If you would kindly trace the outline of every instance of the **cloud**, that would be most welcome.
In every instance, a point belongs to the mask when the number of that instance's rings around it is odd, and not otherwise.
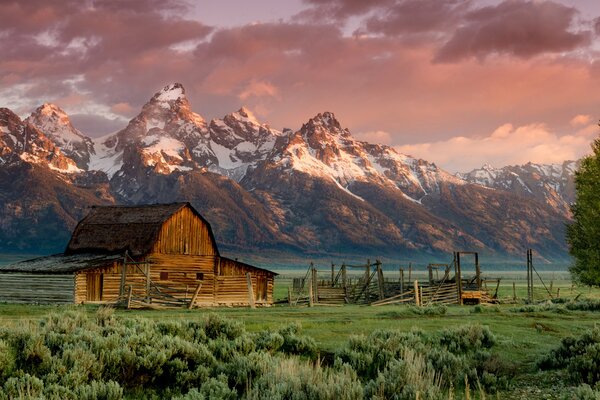
[[[69,117],[74,127],[90,137],[97,137],[116,132],[126,126],[126,122],[124,120],[117,118],[112,119],[107,117],[96,114],[71,114]]]
[[[367,1],[363,0],[305,0],[306,3],[312,6],[312,7],[300,13],[297,17],[311,20],[327,18],[338,20],[342,20],[354,16],[366,14],[375,9],[379,9],[390,6],[394,4],[394,0],[371,0]]]
[[[268,82],[252,80],[252,81],[248,83],[241,93],[237,96],[242,100],[246,100],[250,97],[261,97],[265,96],[270,97],[276,97],[278,92],[277,88],[273,85]]]
[[[396,146],[397,151],[433,161],[452,172],[467,172],[480,167],[485,163],[500,167],[508,165],[520,165],[528,162],[543,163],[561,163],[566,160],[576,160],[588,153],[590,149],[590,144],[598,134],[597,127],[593,125],[586,126],[576,131],[563,135],[551,131],[543,124],[532,124],[516,127],[511,124],[504,124],[487,136],[480,138],[472,138],[461,136],[453,137],[446,140],[410,145]]]
[[[579,114],[572,118],[570,122],[571,126],[575,127],[584,125],[588,125],[591,122],[592,118],[590,115]]]
[[[129,117],[134,116],[137,110],[132,106],[128,103],[124,102],[120,102],[120,103],[113,104],[110,108],[110,110],[114,113]]]
[[[468,13],[465,17],[465,22],[438,51],[435,60],[439,62],[454,62],[471,57],[483,59],[492,54],[505,54],[522,58],[529,58],[542,53],[554,53],[570,51],[590,43],[591,33],[587,31],[572,32],[569,30],[577,13],[577,9],[550,1],[512,0],[506,0],[497,5],[480,8]]]
[[[13,83],[32,83],[32,91],[43,95],[43,90],[52,84],[54,90],[49,93],[74,89],[64,81],[74,75],[82,75],[83,79],[75,85],[77,90],[93,92],[105,100],[129,101],[131,99],[114,99],[115,95],[120,96],[127,90],[118,87],[136,81],[136,72],[146,76],[144,69],[154,69],[157,63],[168,64],[175,52],[171,47],[183,42],[205,38],[213,29],[197,21],[185,19],[187,7],[184,2],[173,0],[140,0],[121,2],[110,0],[87,2],[73,0],[53,1],[34,0],[25,2],[8,0],[0,2],[0,29],[3,33],[3,38],[0,42],[0,77],[9,77]]]
[[[472,2],[468,0],[404,0],[398,2],[386,9],[385,13],[380,13],[367,19],[366,24],[366,30],[370,32],[381,33],[388,35],[394,35],[412,33],[437,32],[441,32],[453,29],[457,26],[465,12],[470,8]]]
[[[357,139],[371,143],[388,145],[392,143],[392,135],[388,132],[380,130],[375,131],[371,131],[358,133],[354,135]]]

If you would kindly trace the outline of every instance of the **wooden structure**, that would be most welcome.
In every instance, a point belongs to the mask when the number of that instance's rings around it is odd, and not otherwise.
[[[320,279],[319,272],[312,262],[304,278],[295,278],[288,294],[288,301],[290,305],[306,304],[310,306],[317,305],[356,304],[382,305],[389,304],[412,304],[420,306],[435,304],[476,304],[496,301],[500,279],[482,279],[478,253],[472,252],[454,252],[452,264],[427,264],[428,279],[422,281],[412,280],[412,263],[408,264],[408,281],[405,281],[404,268],[399,269],[399,279],[385,279],[382,263],[378,260],[373,263],[368,260],[366,264],[359,265],[342,264],[336,272],[336,267],[333,263],[326,279]],[[463,258],[468,255],[474,256],[475,274],[467,276],[463,267]],[[493,296],[488,292],[487,283],[494,283],[496,287]],[[450,276],[453,269],[454,275]]]
[[[48,256],[0,267],[0,302],[53,303],[76,303],[95,302],[137,307],[244,305],[272,305],[275,273],[220,255],[209,223],[187,202],[161,205],[95,207],[76,227],[64,254]]]

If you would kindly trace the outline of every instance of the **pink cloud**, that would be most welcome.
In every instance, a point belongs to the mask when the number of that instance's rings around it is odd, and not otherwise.
[[[486,162],[495,166],[518,165],[529,162],[542,163],[561,163],[566,160],[576,160],[590,152],[590,143],[598,133],[595,125],[589,125],[579,130],[560,135],[550,130],[543,124],[532,124],[516,127],[511,124],[504,124],[488,135],[480,138],[472,138],[459,136],[435,142],[420,143],[411,145],[397,146],[397,151],[430,160],[435,160],[437,164],[453,172],[467,172],[480,167]]]

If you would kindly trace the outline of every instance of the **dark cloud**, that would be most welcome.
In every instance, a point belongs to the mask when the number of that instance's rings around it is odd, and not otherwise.
[[[55,87],[62,85],[64,90],[105,88],[97,92],[106,101],[112,98],[111,86],[121,87],[136,70],[154,69],[157,63],[167,63],[179,55],[172,47],[188,41],[203,40],[213,29],[195,20],[185,19],[187,7],[185,2],[170,0],[135,0],[124,2],[109,0],[87,1],[68,0],[60,1],[52,0],[10,1],[0,2],[0,66],[0,77],[9,76],[12,83],[26,83],[34,86],[30,91],[42,93],[50,80]],[[114,80],[120,77],[124,78],[120,83]],[[77,77],[78,83],[72,82]]]
[[[399,1],[387,8],[384,12],[369,18],[366,22],[366,31],[391,35],[417,33],[446,31],[456,27],[465,13],[470,7],[472,2],[468,0],[406,0]]]
[[[74,127],[90,137],[97,137],[112,133],[124,128],[128,123],[119,119],[111,119],[97,115],[83,114],[71,114],[69,116]]]
[[[586,31],[576,32],[569,31],[577,13],[576,9],[550,1],[507,0],[497,5],[482,8],[469,12],[465,17],[464,25],[457,29],[450,39],[440,48],[436,56],[435,60],[439,62],[454,62],[471,57],[482,59],[491,54],[506,54],[522,58],[528,58],[544,53],[571,51],[590,42],[590,33]]]
[[[304,19],[331,19],[342,20],[350,17],[363,15],[375,10],[390,6],[394,4],[395,0],[314,0],[305,0],[306,3],[312,6],[312,7],[300,13],[297,17]]]

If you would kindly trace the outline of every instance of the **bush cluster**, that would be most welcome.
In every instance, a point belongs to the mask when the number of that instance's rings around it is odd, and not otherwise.
[[[501,363],[491,351],[495,338],[486,327],[468,326],[428,335],[418,330],[406,333],[391,331],[378,331],[368,336],[353,337],[323,365],[316,343],[312,338],[302,335],[300,326],[294,323],[273,331],[247,332],[241,323],[212,314],[202,321],[159,321],[116,317],[110,309],[101,308],[94,316],[73,310],[51,314],[38,324],[20,328],[0,329],[0,400],[16,398],[110,400],[129,398],[218,399],[359,399],[363,398],[426,399],[442,399],[467,376],[469,380],[478,381],[490,388],[498,387],[506,376]]]
[[[382,398],[390,398],[391,393],[398,394],[392,398],[404,399],[415,398],[415,393],[420,392],[420,398],[432,399],[443,398],[444,389],[463,385],[465,378],[472,382],[478,382],[490,391],[506,388],[509,380],[514,372],[509,364],[490,351],[497,340],[488,328],[478,325],[469,325],[457,328],[445,330],[436,334],[427,334],[419,330],[414,330],[410,332],[376,331],[368,336],[356,336],[351,338],[348,345],[336,354],[340,363],[348,364],[366,383],[365,393],[367,397]]]
[[[577,337],[568,337],[563,339],[558,347],[539,359],[537,364],[540,369],[566,369],[570,378],[571,382],[578,384],[583,383],[591,385],[596,385],[600,384],[600,327],[596,327]]]

